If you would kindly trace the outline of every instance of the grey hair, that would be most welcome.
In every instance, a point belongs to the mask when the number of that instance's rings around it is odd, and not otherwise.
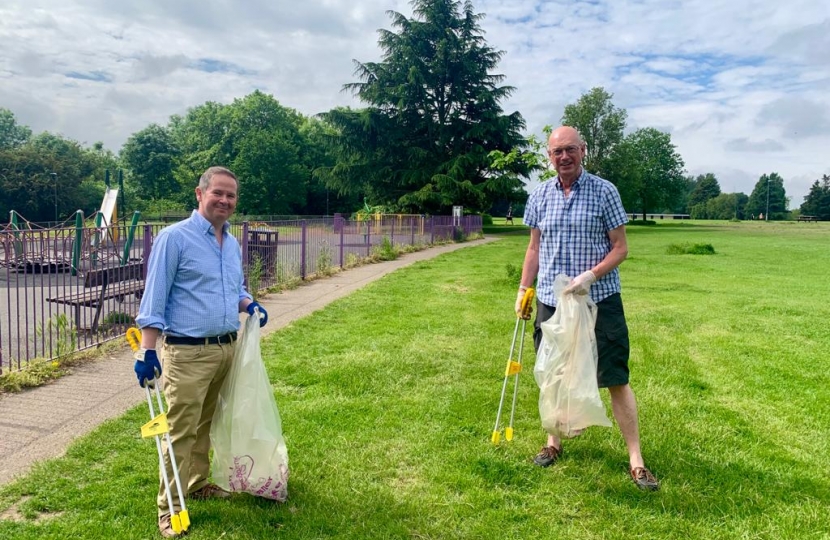
[[[207,169],[200,178],[198,187],[203,191],[207,190],[214,175],[223,175],[228,176],[234,179],[237,185],[237,190],[239,187],[239,182],[235,174],[227,168],[219,166],[214,166]]]

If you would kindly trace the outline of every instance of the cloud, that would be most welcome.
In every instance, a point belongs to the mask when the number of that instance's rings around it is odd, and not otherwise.
[[[89,81],[110,83],[114,80],[112,75],[103,71],[94,71],[85,73],[81,73],[72,71],[65,74],[66,77],[74,79],[87,80]]]
[[[134,75],[134,80],[144,80],[162,78],[188,65],[188,58],[181,54],[175,55],[154,55],[150,54],[141,57],[135,60],[132,67]]]
[[[795,96],[778,98],[762,107],[758,115],[757,121],[759,125],[772,127],[785,137],[799,139],[816,136],[826,136],[830,131],[830,105],[815,100]]]
[[[189,63],[187,67],[208,73],[231,73],[241,75],[255,75],[254,71],[246,69],[234,63],[210,58],[200,58]]]
[[[819,23],[806,25],[786,32],[778,37],[767,50],[771,54],[776,55],[805,64],[811,64],[818,66],[830,67],[830,17]]]
[[[738,138],[726,142],[725,149],[738,152],[772,152],[784,150],[784,146],[780,142],[770,139],[766,139],[762,141],[751,141],[746,138]]]

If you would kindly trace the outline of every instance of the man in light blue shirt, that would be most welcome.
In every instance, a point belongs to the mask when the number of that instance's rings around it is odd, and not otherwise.
[[[230,494],[209,481],[210,427],[220,389],[233,359],[239,326],[239,313],[248,312],[252,316],[259,309],[261,327],[267,322],[267,314],[245,289],[240,246],[230,233],[228,221],[237,204],[238,180],[230,170],[222,167],[211,167],[202,175],[195,191],[199,208],[188,218],[164,229],[155,238],[149,258],[145,290],[136,320],[142,331],[141,350],[136,354],[135,370],[140,386],[152,385],[163,372],[156,352],[157,340],[161,336],[165,396],[168,404],[167,418],[178,471],[188,498],[226,498]],[[159,530],[164,538],[179,536],[171,524],[171,514],[179,514],[179,495],[175,485],[170,485],[170,494],[160,473],[160,487],[157,501]],[[168,447],[163,444],[163,455],[168,478],[174,478]]]
[[[557,177],[538,186],[529,197],[525,209],[524,224],[531,227],[531,238],[527,249],[515,308],[518,315],[522,317],[521,302],[526,290],[536,281],[537,311],[533,343],[538,351],[541,341],[541,324],[552,316],[557,306],[553,288],[554,279],[559,273],[574,277],[565,294],[589,294],[597,306],[596,334],[598,355],[597,376],[598,386],[609,388],[614,415],[619,425],[629,453],[631,478],[640,489],[657,490],[660,484],[645,466],[640,449],[636,399],[629,385],[629,338],[620,293],[621,288],[618,267],[628,254],[625,226],[627,218],[616,187],[608,181],[584,171],[582,163],[587,147],[576,129],[564,126],[552,131],[548,143],[548,155],[557,172]],[[535,464],[546,467],[556,462],[562,452],[561,439],[550,433],[546,444],[534,459]]]

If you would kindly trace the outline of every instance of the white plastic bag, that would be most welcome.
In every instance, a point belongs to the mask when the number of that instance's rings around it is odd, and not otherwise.
[[[247,318],[241,340],[237,347],[232,366],[220,392],[210,434],[214,452],[212,464],[212,475],[215,483],[224,489],[234,492],[242,492],[282,502],[287,499],[288,463],[287,450],[283,436],[280,416],[261,356],[259,318],[258,313]]]
[[[565,438],[571,438],[579,435],[588,427],[594,425],[610,427],[611,423],[607,417],[604,406],[600,398],[597,383],[597,348],[595,332],[596,306],[588,295],[562,294],[571,281],[569,277],[561,274],[555,277],[554,292],[557,298],[556,311],[550,319],[541,324],[542,338],[534,368],[534,376],[540,389],[539,408],[543,428],[549,433]]]

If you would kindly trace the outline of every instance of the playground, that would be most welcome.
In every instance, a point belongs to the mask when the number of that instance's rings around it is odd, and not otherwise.
[[[100,210],[87,219],[79,209],[71,220],[50,228],[45,228],[29,221],[15,211],[11,211],[9,223],[0,230],[0,331],[0,369],[19,369],[27,359],[56,357],[91,346],[98,341],[91,336],[117,334],[135,313],[143,288],[141,250],[134,243],[140,213],[135,212],[129,224],[117,222],[118,190],[107,187]]]

